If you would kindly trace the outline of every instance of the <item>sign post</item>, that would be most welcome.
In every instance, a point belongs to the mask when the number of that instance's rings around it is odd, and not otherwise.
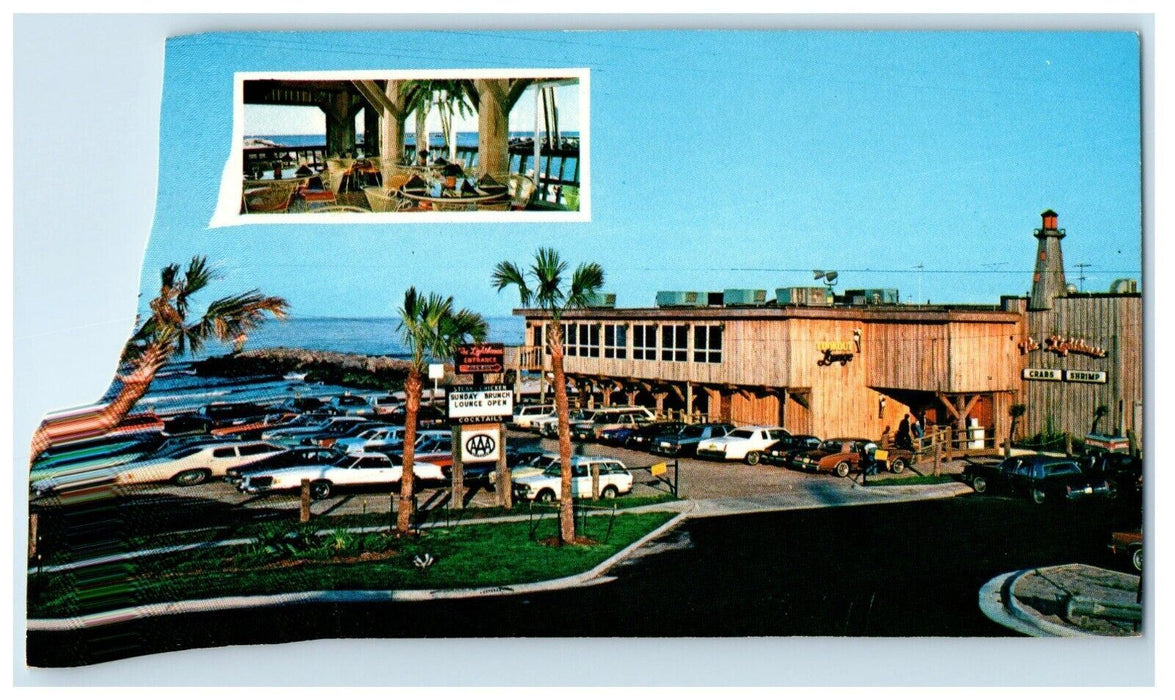
[[[444,364],[438,363],[429,363],[428,377],[433,380],[433,389],[430,398],[429,405],[434,405],[438,391],[438,381],[444,378]]]
[[[505,454],[506,431],[504,424],[513,414],[514,392],[504,384],[484,385],[484,374],[502,374],[504,370],[504,344],[480,343],[458,346],[454,358],[454,370],[456,374],[473,375],[473,386],[449,387],[446,404],[448,418],[453,430],[453,458],[451,507],[462,508],[464,503],[464,464],[496,462],[496,487],[498,505],[511,508],[512,486]]]

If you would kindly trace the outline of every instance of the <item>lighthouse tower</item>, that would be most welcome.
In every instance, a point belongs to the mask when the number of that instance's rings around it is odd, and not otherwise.
[[[1042,227],[1034,231],[1034,236],[1039,241],[1032,287],[1027,310],[1047,310],[1052,308],[1054,298],[1067,295],[1061,246],[1061,239],[1065,237],[1065,231],[1057,227],[1058,214],[1050,209],[1042,212]]]

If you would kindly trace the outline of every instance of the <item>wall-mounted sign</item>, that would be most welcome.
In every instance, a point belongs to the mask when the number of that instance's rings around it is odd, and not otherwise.
[[[501,447],[497,428],[481,430],[470,430],[462,429],[461,438],[462,462],[467,463],[497,461],[499,457]]]
[[[1064,375],[1065,381],[1073,382],[1092,383],[1107,383],[1107,373],[1103,371],[1065,370]]]
[[[504,368],[504,345],[500,343],[480,343],[482,344],[462,345],[458,346],[454,357],[455,361],[455,373],[460,374],[471,374],[502,373]]]
[[[1022,373],[1023,379],[1030,380],[1058,381],[1062,381],[1063,377],[1063,370],[1057,369],[1025,368]]]
[[[821,341],[817,343],[817,349],[822,353],[822,357],[817,362],[817,366],[828,366],[834,363],[839,363],[843,366],[853,360],[853,349],[854,345],[852,341]]]
[[[1044,351],[1051,352],[1063,357],[1067,356],[1071,353],[1097,358],[1105,358],[1108,352],[1103,348],[1090,344],[1083,339],[1067,338],[1054,334],[1047,337],[1043,342]],[[1022,355],[1040,349],[1043,345],[1032,338],[1027,338],[1016,345]]]
[[[450,423],[464,424],[492,422],[502,422],[511,418],[513,411],[513,392],[505,385],[488,385],[480,387],[450,387],[448,393],[447,407]]]
[[[1063,357],[1071,353],[1098,358],[1102,358],[1107,355],[1107,351],[1101,347],[1090,345],[1085,340],[1070,338],[1064,338],[1058,335],[1052,335],[1045,339],[1044,346],[1045,351],[1055,353]]]

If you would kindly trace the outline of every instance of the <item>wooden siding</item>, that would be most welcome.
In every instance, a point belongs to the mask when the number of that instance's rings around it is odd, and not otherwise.
[[[1019,401],[1028,407],[1019,434],[1028,436],[1051,429],[1082,437],[1091,428],[1096,407],[1103,404],[1110,410],[1098,426],[1100,431],[1119,431],[1132,430],[1142,439],[1141,407],[1143,401],[1142,298],[1138,295],[1057,298],[1053,301],[1053,310],[1027,313],[1027,336],[1041,345],[1040,349],[1030,351],[1020,357],[1021,368],[1103,371],[1107,373],[1106,384],[1091,384],[1074,382],[1023,381]],[[1099,358],[1073,353],[1064,357],[1044,349],[1045,339],[1053,334],[1105,348],[1107,357]]]

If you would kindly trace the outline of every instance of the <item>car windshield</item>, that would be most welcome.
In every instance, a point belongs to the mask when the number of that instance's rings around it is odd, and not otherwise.
[[[841,440],[826,440],[818,446],[820,450],[832,452],[838,452],[842,450],[843,444]]]
[[[740,430],[736,430],[729,433],[729,437],[737,439],[748,439],[752,438],[755,434],[753,431],[741,429]]]
[[[204,447],[190,447],[167,454],[166,456],[172,459],[179,459],[194,455],[204,450]]]
[[[549,466],[544,469],[543,474],[546,476],[561,476],[561,464],[557,463]]]

